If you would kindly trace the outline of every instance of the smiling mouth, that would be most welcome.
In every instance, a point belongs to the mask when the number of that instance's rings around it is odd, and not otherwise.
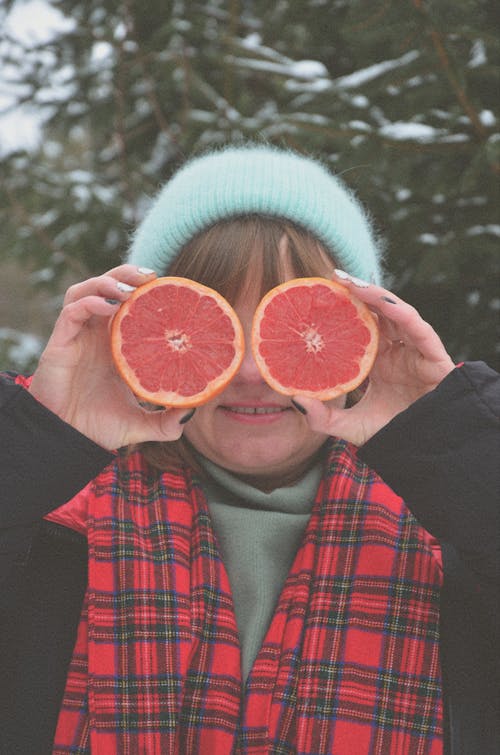
[[[289,407],[234,407],[224,406],[223,408],[228,411],[234,413],[238,414],[253,415],[266,415],[280,413],[287,411]]]

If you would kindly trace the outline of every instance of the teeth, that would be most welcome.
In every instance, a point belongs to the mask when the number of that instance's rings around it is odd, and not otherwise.
[[[235,413],[252,415],[261,414],[272,414],[278,412],[284,411],[284,408],[274,407],[238,407],[240,408],[233,407],[229,407],[230,411]]]

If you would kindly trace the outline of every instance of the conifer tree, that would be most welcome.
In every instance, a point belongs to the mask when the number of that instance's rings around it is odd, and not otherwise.
[[[192,153],[234,140],[263,139],[317,155],[345,179],[370,209],[386,246],[387,284],[414,304],[441,334],[454,359],[483,358],[495,366],[500,360],[495,332],[500,300],[498,293],[499,253],[498,186],[500,139],[497,116],[499,45],[495,4],[486,0],[381,0],[375,4],[356,0],[233,0],[183,1],[51,0],[67,23],[49,44],[24,46],[7,31],[0,45],[0,65],[16,108],[29,108],[44,123],[39,148],[1,154],[0,215],[4,239],[1,256],[36,263],[38,279],[54,285],[69,271],[75,279],[104,270],[121,261],[131,233],[160,184]],[[4,17],[14,3],[4,1]]]

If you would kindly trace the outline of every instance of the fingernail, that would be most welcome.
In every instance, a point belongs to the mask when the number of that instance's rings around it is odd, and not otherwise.
[[[183,425],[187,423],[193,416],[195,414],[196,408],[193,408],[179,420],[179,424]]]
[[[343,280],[348,280],[348,281],[352,280],[351,276],[347,273],[344,271],[339,269],[335,269],[334,272],[337,277]]]
[[[342,280],[349,282],[356,286],[361,288],[365,288],[371,285],[371,284],[354,276],[351,275],[343,270],[335,269],[334,272],[336,276]]]
[[[299,403],[293,399],[291,399],[291,402],[294,406],[301,414],[305,415],[307,414],[307,410]]]
[[[397,304],[397,302],[393,299],[389,297],[385,296],[381,296],[380,299],[388,303],[393,304]]]
[[[105,299],[105,300],[109,305],[113,305],[113,306],[117,305],[121,303],[119,300],[108,298]]]
[[[135,287],[134,287],[120,281],[116,284],[117,289],[123,292],[127,293],[131,292],[135,290]]]
[[[370,286],[371,284],[365,281],[351,275],[350,280],[356,287],[362,288],[366,288]]]
[[[137,270],[140,274],[146,275],[150,275],[155,273],[155,271],[149,268],[143,267],[138,267]]]

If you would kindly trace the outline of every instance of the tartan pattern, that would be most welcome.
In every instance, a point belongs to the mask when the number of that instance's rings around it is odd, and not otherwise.
[[[294,561],[264,642],[242,691],[238,635],[228,576],[221,560],[203,492],[187,471],[185,475],[159,474],[149,469],[139,453],[115,462],[97,478],[88,494],[89,583],[88,591],[57,729],[53,755],[72,753],[125,754],[143,753],[241,755],[442,755],[442,714],[439,660],[439,600],[441,574],[431,547],[431,540],[398,497],[356,457],[354,448],[335,440],[303,541]]]

